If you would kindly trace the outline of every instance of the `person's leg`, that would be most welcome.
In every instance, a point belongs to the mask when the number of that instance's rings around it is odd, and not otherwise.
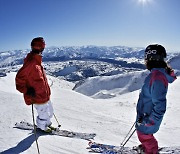
[[[53,108],[52,103],[50,100],[46,103],[48,103],[48,112],[49,118],[47,122],[47,124],[49,127],[52,123],[50,119],[53,117],[54,112]]]
[[[137,133],[139,140],[142,144],[143,149],[144,147],[145,153],[146,154],[157,154],[158,152],[158,143],[154,136],[152,135],[154,134],[144,134],[138,131],[137,132]]]
[[[43,130],[46,130],[48,125],[49,125],[50,121],[49,110],[49,104],[47,103],[43,104],[36,104],[34,105],[37,111],[38,115],[36,121],[38,129],[39,128]]]

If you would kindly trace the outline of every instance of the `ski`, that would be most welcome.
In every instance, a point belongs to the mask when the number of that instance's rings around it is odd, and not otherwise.
[[[159,148],[159,154],[180,154],[180,146],[176,147],[163,147]]]
[[[123,154],[121,153],[126,154],[137,154],[137,151],[130,147],[125,147],[110,145],[106,144],[102,144],[90,141],[88,144],[87,150],[88,148],[89,150],[89,152],[99,153],[108,154]]]
[[[134,147],[125,147],[110,145],[106,144],[102,144],[90,141],[88,144],[87,150],[88,148],[89,152],[94,153],[111,154],[138,154],[137,149]],[[159,154],[180,154],[180,147],[162,147],[160,148],[159,149]]]
[[[63,130],[59,128],[58,128],[54,130],[53,129],[51,133],[48,134],[62,136],[67,137],[76,138],[88,140],[93,139],[95,139],[93,138],[97,135],[94,133],[84,133],[71,131],[67,130]],[[25,121],[20,121],[22,122],[18,122],[16,123],[14,128],[16,128],[26,130],[34,130],[34,128],[33,124],[30,123]],[[38,133],[40,129],[37,128],[38,129],[36,129]],[[43,132],[41,129],[41,133]],[[49,133],[45,133],[47,134]]]

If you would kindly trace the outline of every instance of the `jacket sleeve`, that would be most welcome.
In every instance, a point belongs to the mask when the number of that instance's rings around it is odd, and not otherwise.
[[[23,69],[23,66],[18,72],[15,79],[16,87],[17,90],[22,93],[26,93],[27,92],[27,88],[26,84],[27,80],[27,76]]]
[[[166,100],[167,88],[165,84],[160,80],[156,80],[152,83],[151,87],[151,91],[152,97],[153,108],[152,112],[150,116],[150,120],[151,118],[154,122],[157,121],[162,120],[164,114],[166,110]]]
[[[139,120],[142,116],[143,118],[143,114],[140,112],[143,111],[143,100],[142,102],[143,97],[143,93],[141,92],[139,95],[139,97],[136,109],[137,115],[137,119],[135,120]]]

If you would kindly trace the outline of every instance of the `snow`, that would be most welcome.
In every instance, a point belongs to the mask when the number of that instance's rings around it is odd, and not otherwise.
[[[91,78],[89,78],[79,86],[76,86],[75,91],[76,91],[88,96],[92,96],[94,98],[103,98],[114,97],[125,93],[130,92],[137,90],[141,88],[143,84],[143,82],[148,73],[148,71],[146,70],[144,71],[139,71],[121,74],[109,76],[105,76],[101,77],[99,76]]]
[[[97,142],[116,145],[118,146],[122,141],[133,124],[136,116],[136,104],[139,93],[139,86],[134,81],[142,82],[142,74],[146,72],[136,72],[138,73],[115,76],[96,78],[86,82],[83,85],[83,89],[89,89],[88,85],[92,84],[95,88],[100,87],[97,92],[92,94],[93,89],[89,92],[85,91],[89,94],[98,96],[102,91],[109,96],[113,96],[112,98],[106,99],[95,99],[72,90],[74,84],[48,75],[49,83],[51,86],[52,94],[51,99],[53,103],[55,114],[63,129],[72,130],[78,132],[96,133],[95,141]],[[37,150],[34,135],[31,131],[13,128],[15,123],[25,119],[27,121],[32,122],[31,106],[25,105],[22,94],[15,90],[15,72],[10,72],[4,77],[0,77],[0,99],[1,97],[0,106],[1,110],[0,115],[0,151],[4,154],[16,154],[20,153],[27,154],[37,153]],[[179,91],[180,87],[180,78],[178,77],[176,81],[171,85],[169,85],[169,89],[167,97],[168,102],[166,114],[165,115],[160,130],[155,135],[159,142],[159,146],[180,146],[179,140],[180,136],[179,132],[180,128],[180,105]],[[48,135],[42,135],[37,137],[41,154],[89,154],[88,150],[86,149],[88,141],[80,139],[75,139],[64,137]],[[133,146],[139,144],[136,133],[128,142],[126,146]],[[133,76],[137,79],[132,82],[125,82],[122,77],[128,81]],[[115,80],[119,86],[114,89],[109,85],[116,83]],[[56,127],[57,123],[53,117],[52,122]],[[129,86],[134,86],[134,89],[129,89]],[[124,82],[120,82],[121,79]],[[121,88],[125,86],[123,90]]]

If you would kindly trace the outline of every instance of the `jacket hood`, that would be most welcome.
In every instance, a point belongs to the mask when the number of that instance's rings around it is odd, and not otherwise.
[[[164,68],[154,68],[150,71],[152,72],[156,70],[157,70],[163,73],[166,77],[168,81],[168,83],[173,83],[177,78],[173,70],[171,73],[172,74],[168,74]]]
[[[24,64],[26,64],[32,61],[33,60],[34,60],[40,65],[42,62],[42,56],[38,54],[30,52],[30,54],[29,52],[24,60]]]

